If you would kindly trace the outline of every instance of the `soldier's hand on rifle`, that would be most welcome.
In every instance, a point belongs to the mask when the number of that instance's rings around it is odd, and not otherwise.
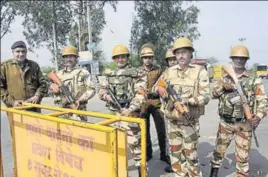
[[[225,83],[222,83],[223,88],[226,90],[234,90],[235,89],[235,85],[231,83],[223,82]]]
[[[167,98],[168,97],[168,93],[167,93],[166,89],[160,86],[158,86],[156,90],[157,94],[158,92],[161,98]]]
[[[23,100],[16,100],[15,102],[14,100],[13,107],[15,107],[22,106]]]
[[[111,96],[107,94],[105,95],[105,99],[108,103],[113,102]]]
[[[38,103],[40,99],[39,96],[34,96],[26,100],[26,102],[33,103],[34,104]]]
[[[63,105],[67,105],[68,104],[68,100],[66,96],[62,96],[61,101],[62,106]]]
[[[121,114],[123,116],[129,116],[132,112],[132,110],[131,109],[123,108],[122,107]]]
[[[80,105],[80,100],[77,100],[75,103],[75,109],[78,109]]]
[[[249,121],[249,122],[254,129],[257,128],[261,120],[258,116],[254,115],[251,120],[250,118]]]
[[[174,106],[179,113],[183,113],[184,112],[183,105],[183,101],[179,102],[181,101],[176,101],[174,104]]]
[[[54,83],[52,83],[50,87],[50,89],[51,89],[53,93],[58,93],[60,90],[58,85]]]

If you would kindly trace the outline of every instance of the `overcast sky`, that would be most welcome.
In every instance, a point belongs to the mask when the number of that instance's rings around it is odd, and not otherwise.
[[[246,38],[245,45],[249,48],[251,60],[249,60],[249,66],[256,62],[261,63],[268,64],[268,2],[262,1],[235,1],[228,1],[224,2],[216,1],[213,2],[205,1],[194,2],[200,9],[198,29],[202,36],[198,40],[194,41],[194,46],[197,51],[197,55],[199,58],[214,57],[218,59],[221,63],[225,63],[229,61],[230,47],[240,43],[237,38]],[[108,6],[105,7],[105,14],[107,23],[102,34],[102,41],[99,46],[104,52],[106,59],[110,60],[113,46],[121,43],[129,45],[130,34],[132,22],[132,18],[134,11],[134,3],[130,1],[118,1],[117,12],[113,11],[112,7]],[[21,17],[17,17],[15,21],[11,26],[11,32],[2,38],[1,43],[1,59],[2,61],[12,57],[10,46],[17,40],[26,40],[22,33],[23,27],[21,24],[23,20]],[[52,66],[53,65],[50,60],[52,56],[46,48],[35,50],[35,53],[28,53],[28,58],[37,61],[42,66],[48,65]]]

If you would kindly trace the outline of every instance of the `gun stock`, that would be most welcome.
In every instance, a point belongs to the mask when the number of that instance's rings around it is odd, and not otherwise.
[[[167,84],[163,78],[161,77],[157,80],[156,85],[164,88],[167,88]]]
[[[48,75],[48,76],[53,82],[59,86],[60,90],[66,98],[72,109],[77,109],[77,105],[75,104],[75,100],[72,95],[68,88],[69,87],[67,87],[63,84],[62,83],[60,79],[56,74],[55,72],[50,72]]]
[[[60,86],[61,85],[62,85],[61,81],[57,75],[55,74],[57,73],[51,72],[48,74],[48,78],[49,78],[56,84]]]
[[[175,109],[179,112],[186,118],[190,125],[193,130],[198,137],[200,137],[199,133],[196,130],[194,126],[191,121],[192,121],[191,118],[192,120],[191,114],[190,116],[189,111],[186,106],[180,103],[182,100],[180,95],[171,87],[169,83],[166,83],[162,78],[161,84],[166,86],[166,89],[169,95],[173,102],[179,102],[175,105]]]
[[[236,74],[232,66],[233,65],[227,65],[229,66],[224,66],[223,68],[226,73],[232,78],[235,83],[236,84],[240,82],[238,80]]]

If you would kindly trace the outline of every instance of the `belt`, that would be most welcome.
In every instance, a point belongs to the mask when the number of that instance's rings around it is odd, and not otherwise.
[[[229,118],[223,117],[221,118],[225,121],[224,122],[233,124],[236,123],[240,122],[240,123],[244,121],[244,118]]]
[[[154,93],[148,93],[147,96],[148,99],[159,99],[160,97],[158,94]]]

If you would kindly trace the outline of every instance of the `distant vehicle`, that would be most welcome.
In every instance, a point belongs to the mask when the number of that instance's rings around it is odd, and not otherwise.
[[[213,79],[216,80],[221,78],[222,77],[222,73],[223,67],[222,65],[217,65],[213,67]]]
[[[203,66],[207,69],[207,59],[192,59],[191,62],[191,64],[195,64]]]
[[[263,78],[267,78],[268,80],[268,66],[264,64],[261,64],[257,65],[256,71],[256,75],[259,77]]]
[[[191,62],[191,64],[195,64],[200,65],[205,67],[205,68],[208,72],[209,77],[209,81],[212,82],[214,77],[214,73],[213,68],[214,70],[213,66],[210,65],[207,61],[207,59],[192,59]]]

